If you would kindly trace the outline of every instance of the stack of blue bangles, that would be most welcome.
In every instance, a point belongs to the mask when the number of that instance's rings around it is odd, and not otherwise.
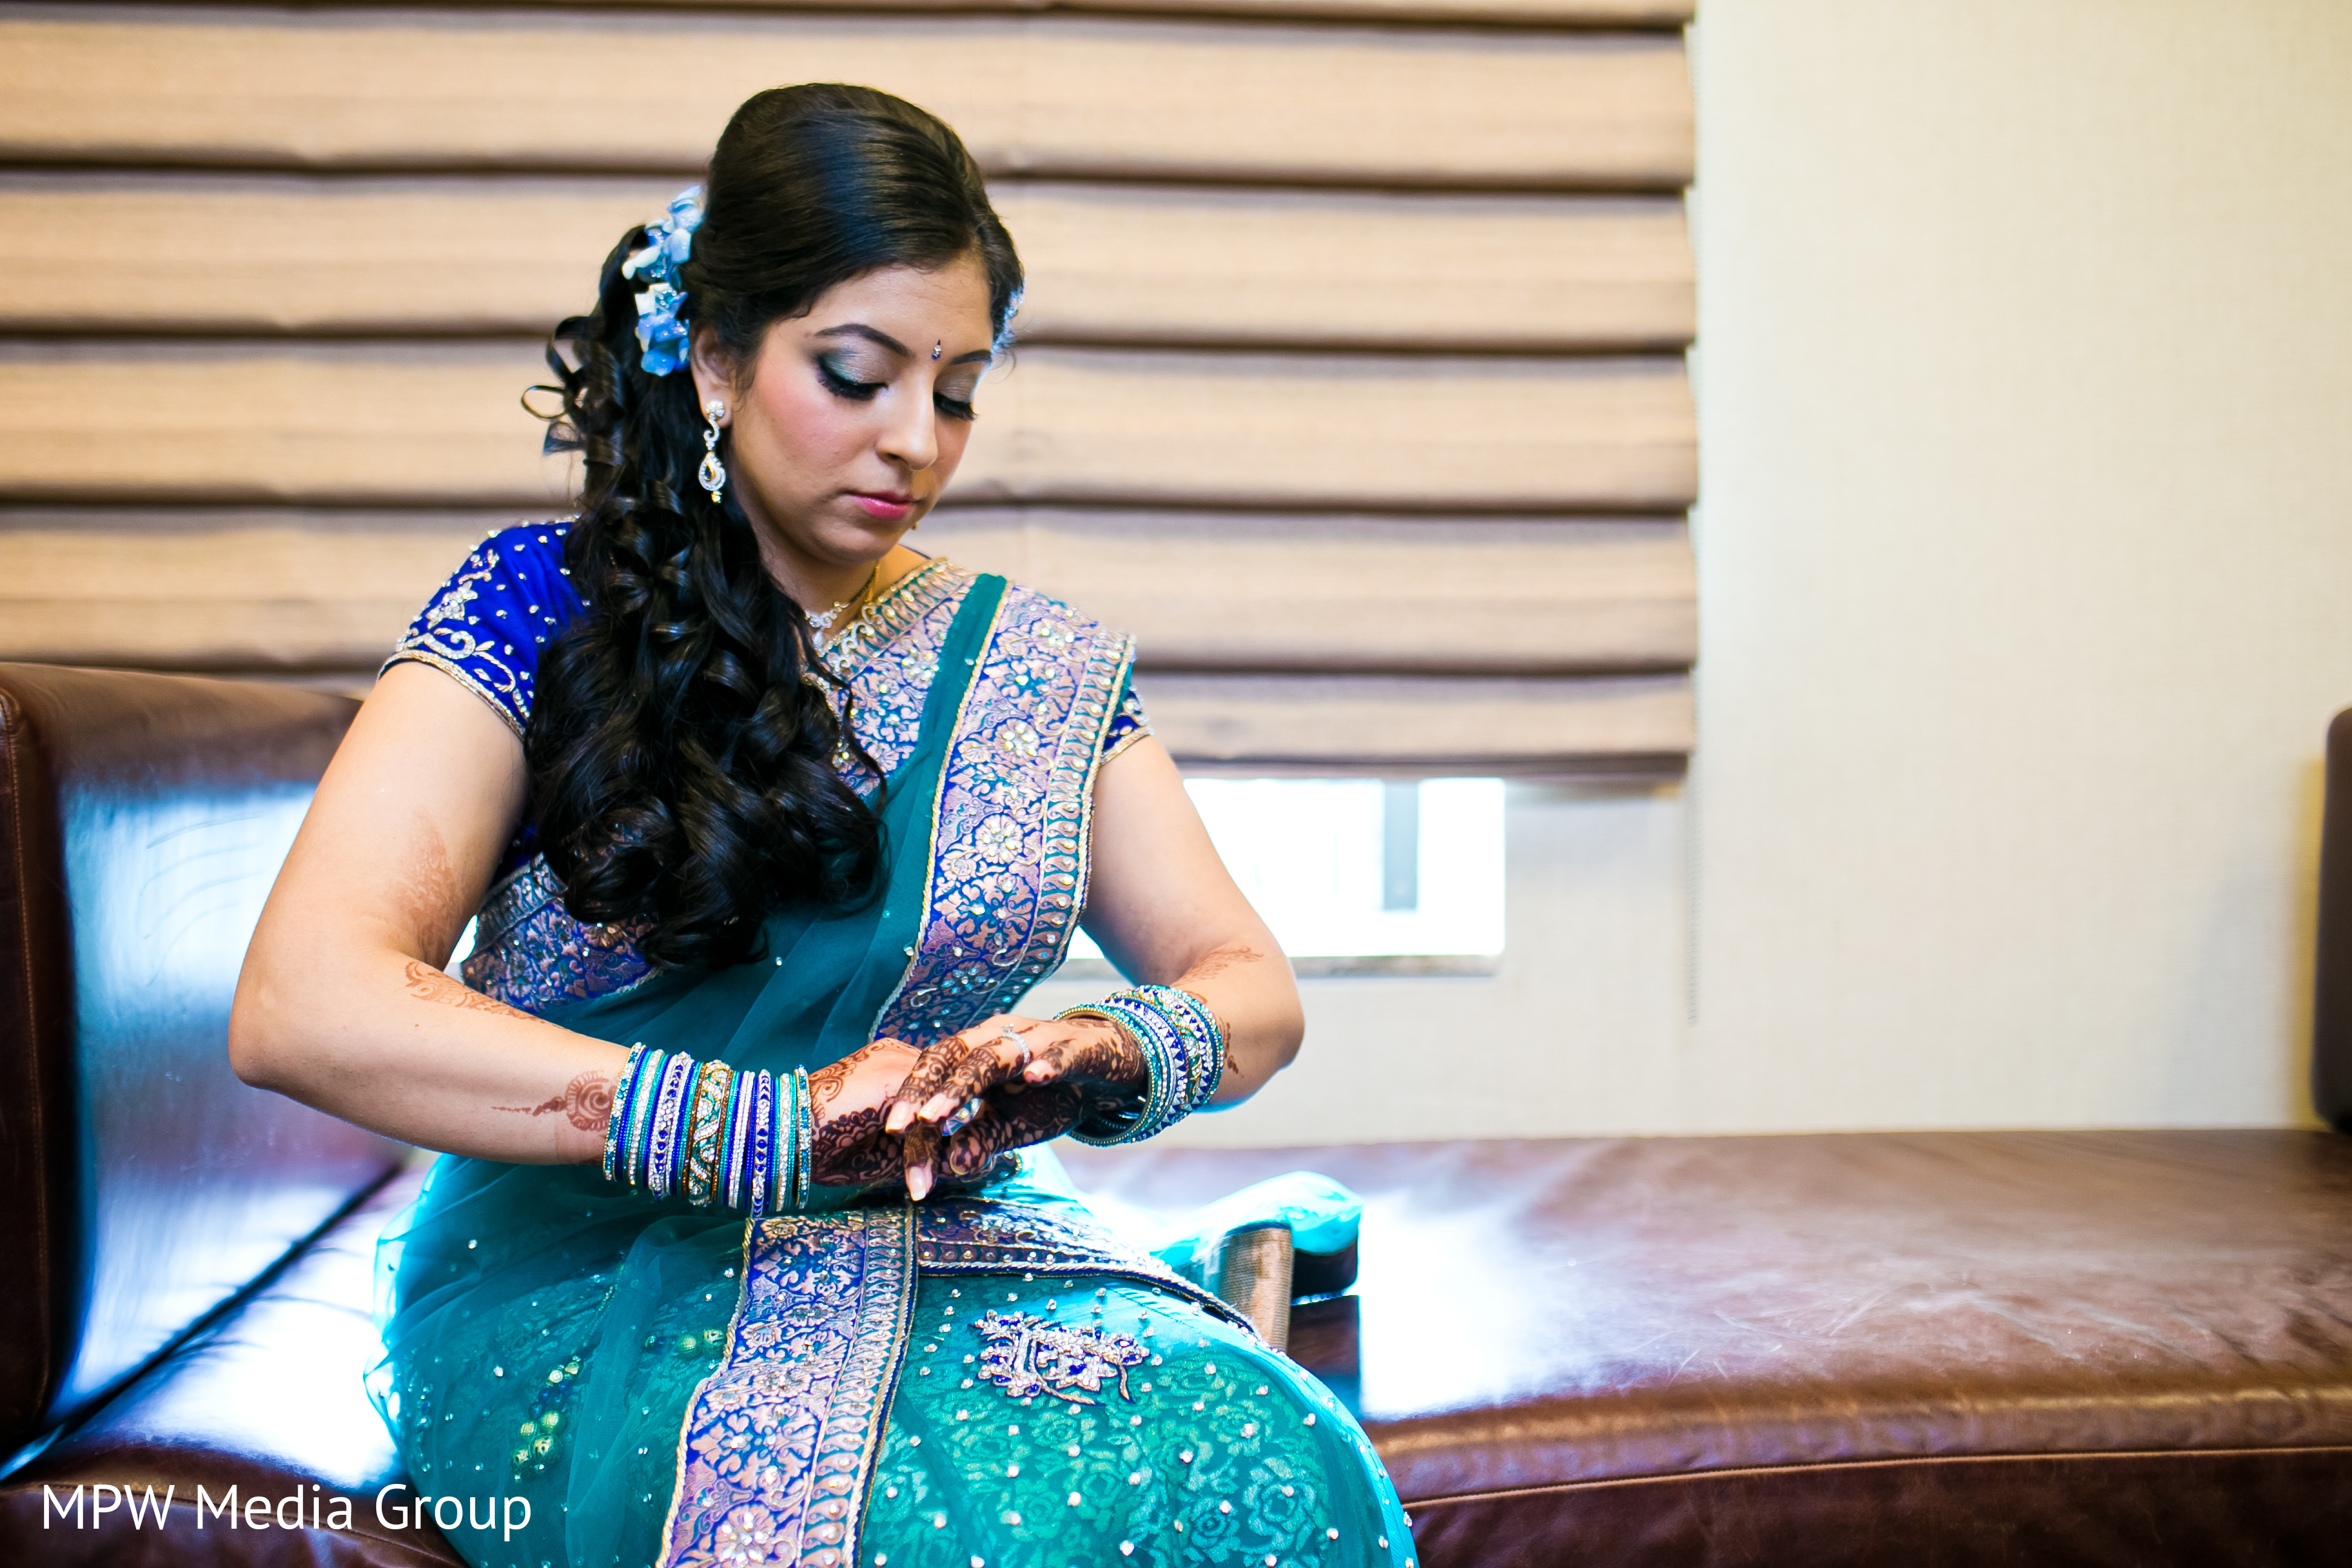
[[[1135,1109],[1110,1116],[1096,1117],[1072,1130],[1070,1136],[1088,1144],[1106,1145],[1139,1142],[1162,1132],[1212,1100],[1222,1079],[1227,1047],[1225,1027],[1204,1000],[1186,991],[1164,985],[1147,984],[1112,994],[1098,1002],[1065,1010],[1056,1019],[1094,1018],[1112,1023],[1133,1038],[1141,1050],[1148,1070],[1148,1083]]]
[[[604,1175],[664,1198],[679,1190],[697,1207],[720,1203],[755,1216],[805,1207],[813,1184],[813,1112],[806,1070],[740,1072],[720,1061],[699,1062],[684,1053],[667,1053],[638,1044],[631,1047],[615,1092],[602,1159]]]

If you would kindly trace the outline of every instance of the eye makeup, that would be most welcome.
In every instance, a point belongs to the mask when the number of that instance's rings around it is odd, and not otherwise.
[[[869,401],[890,379],[890,368],[878,363],[859,363],[865,357],[839,351],[827,351],[817,355],[815,361],[820,377],[829,391],[840,397],[857,402]]]
[[[817,355],[814,361],[820,379],[829,392],[844,400],[862,403],[871,401],[898,373],[898,366],[869,362],[878,357],[829,350]],[[933,388],[933,402],[942,414],[968,423],[978,416],[971,401],[985,368],[982,365],[967,373],[961,368]]]

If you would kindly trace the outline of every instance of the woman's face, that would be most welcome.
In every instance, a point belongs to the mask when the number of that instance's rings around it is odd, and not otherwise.
[[[730,487],[761,539],[763,552],[788,589],[824,589],[845,572],[863,575],[931,508],[961,460],[971,431],[973,396],[990,362],[992,340],[986,275],[977,258],[965,258],[934,271],[894,266],[849,280],[824,293],[806,314],[771,324],[747,380],[732,374],[698,335],[693,366],[699,401],[725,401],[729,437],[722,450]]]

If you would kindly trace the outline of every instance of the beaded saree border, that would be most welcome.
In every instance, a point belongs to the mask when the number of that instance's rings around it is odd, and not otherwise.
[[[722,1363],[697,1387],[685,1418],[659,1568],[734,1568],[751,1563],[782,1563],[802,1568],[847,1568],[854,1563],[865,1497],[909,1332],[915,1294],[914,1212],[904,1205],[817,1215],[793,1215],[747,1223],[741,1289]]]
[[[722,1363],[697,1386],[683,1424],[658,1568],[740,1568],[761,1563],[803,1568],[849,1568],[856,1563],[863,1509],[908,1343],[919,1276],[1009,1273],[1134,1279],[1182,1298],[1246,1331],[1249,1322],[1219,1299],[1097,1227],[1039,1205],[975,1199],[926,1205],[895,1205],[747,1222],[740,1288]]]
[[[926,1205],[918,1212],[915,1257],[923,1274],[962,1275],[1021,1271],[1026,1274],[1121,1278],[1145,1283],[1185,1299],[1219,1318],[1255,1335],[1255,1326],[1228,1303],[1169,1268],[1158,1258],[1128,1247],[1104,1230],[1040,1205],[1002,1201],[971,1201]]]
[[[933,807],[923,918],[908,967],[868,1033],[926,1046],[1015,1002],[1061,962],[1086,903],[1093,784],[1118,696],[1134,656],[1131,638],[1108,630],[1048,596],[1007,583],[957,715]]]
[[[949,631],[978,575],[942,558],[933,560],[899,580],[824,656],[827,665],[847,688],[849,727],[887,778],[919,748],[923,715]],[[844,745],[835,755],[835,771],[852,787],[869,792],[877,783]]]
[[[615,994],[633,989],[652,975],[652,966],[637,951],[635,941],[646,930],[644,921],[586,924],[573,918],[562,905],[562,886],[542,857],[535,857],[488,893],[478,916],[476,946],[458,967],[464,984],[493,1000],[536,1015],[555,1005]]]

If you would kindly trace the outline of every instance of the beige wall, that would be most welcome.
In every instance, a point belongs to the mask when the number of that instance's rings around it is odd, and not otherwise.
[[[2336,0],[1706,0],[1698,29],[1702,661],[1699,759],[1686,791],[1584,796],[1520,791],[1512,816],[1512,959],[1496,980],[1310,982],[1310,1054],[1260,1105],[1187,1126],[1194,1141],[1956,1125],[2287,1124],[2309,1120],[2304,1080],[2318,749],[2328,714],[2352,701],[2352,6]]]

